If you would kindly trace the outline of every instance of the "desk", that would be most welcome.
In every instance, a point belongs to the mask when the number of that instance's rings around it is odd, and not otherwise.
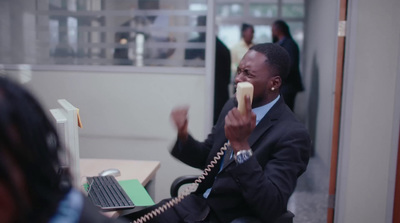
[[[149,194],[154,200],[154,181],[153,183],[157,171],[160,167],[160,161],[142,161],[138,160],[108,159],[80,159],[80,177],[92,176],[96,176],[102,171],[106,169],[113,168],[119,169],[122,175],[115,178],[118,180],[138,179],[141,184],[145,187]]]

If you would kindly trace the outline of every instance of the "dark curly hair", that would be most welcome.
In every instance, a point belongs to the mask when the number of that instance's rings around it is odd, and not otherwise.
[[[6,78],[0,76],[0,183],[7,188],[16,204],[18,212],[16,222],[47,222],[57,209],[59,202],[70,189],[71,178],[69,173],[59,174],[61,163],[58,155],[61,149],[60,143],[55,128],[49,120],[37,100],[25,89],[21,86]],[[19,190],[11,175],[10,161],[22,174],[27,189],[27,193]]]
[[[285,21],[281,20],[276,20],[273,24],[276,28],[282,32],[285,36],[292,38],[290,31],[290,29],[288,25]]]
[[[250,28],[254,30],[254,26],[250,24],[244,23],[243,23],[241,27],[241,33],[243,33],[245,31]]]

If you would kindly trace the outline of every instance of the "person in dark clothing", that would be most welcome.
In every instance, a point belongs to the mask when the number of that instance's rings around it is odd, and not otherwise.
[[[228,88],[230,80],[230,76],[231,56],[230,51],[220,39],[216,37],[215,53],[214,86],[214,101],[213,122],[214,126],[218,119],[218,117],[225,103],[229,98],[229,92]],[[185,49],[185,60],[198,59],[205,60],[205,49]],[[189,40],[189,42],[201,42],[205,43],[205,39],[206,37],[204,32],[199,33],[199,37]],[[205,26],[205,17],[198,17],[198,25]]]
[[[125,46],[130,42],[130,34],[127,32],[119,32],[115,33],[115,42],[121,45],[117,47],[114,50],[113,57],[114,61],[114,65],[132,65],[133,63],[131,59],[129,59],[129,48]],[[129,23],[130,22],[127,22],[122,25],[124,27],[128,27]]]
[[[214,105],[213,124],[215,125],[218,119],[220,113],[224,105],[229,98],[229,92],[228,88],[230,80],[230,72],[231,58],[229,49],[225,46],[223,42],[222,43],[217,36],[216,41],[215,67],[215,72],[214,95],[215,93],[214,100]]]
[[[288,53],[290,57],[290,65],[289,74],[287,78],[283,82],[281,93],[284,98],[285,102],[292,111],[294,110],[295,98],[298,92],[300,92],[304,90],[301,77],[299,66],[299,47],[293,39],[291,35],[289,27],[285,21],[278,20],[273,23],[272,32],[273,42],[278,44],[284,48],[285,48]]]

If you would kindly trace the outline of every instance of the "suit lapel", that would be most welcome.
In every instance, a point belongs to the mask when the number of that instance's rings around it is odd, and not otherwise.
[[[253,150],[257,149],[258,148],[253,148],[253,146],[257,141],[267,130],[273,126],[276,120],[278,120],[282,113],[286,105],[285,104],[281,95],[279,99],[276,103],[268,112],[263,118],[260,122],[255,128],[250,136],[248,141],[250,146]]]
[[[224,131],[224,128],[225,124],[224,119],[220,121],[222,122],[217,122],[217,126],[215,126],[213,147],[207,160],[207,166],[211,162],[220,150],[220,149],[227,141]],[[208,174],[203,181],[199,186],[197,190],[200,191],[204,191],[211,186],[213,181],[215,177],[218,173],[220,169],[220,165],[221,161],[219,160],[214,166]],[[229,102],[227,103],[232,103],[232,105],[224,109],[221,113],[222,114],[226,114],[235,106],[234,102]]]
[[[279,117],[281,115],[285,105],[283,99],[282,95],[279,100],[276,103],[270,110],[262,119],[253,131],[248,140],[250,148],[252,148],[253,152],[255,152],[257,148],[252,147],[258,139],[271,127],[272,127],[274,123]],[[233,158],[229,160],[230,153],[229,155],[225,155],[224,163],[223,168],[221,172],[228,166],[233,163],[234,163],[234,159]]]
[[[224,157],[224,161],[223,166],[221,170],[221,171],[227,167],[227,166],[235,160],[233,159],[235,158],[231,157],[233,153],[233,150],[231,146],[228,146],[228,148],[225,153]]]

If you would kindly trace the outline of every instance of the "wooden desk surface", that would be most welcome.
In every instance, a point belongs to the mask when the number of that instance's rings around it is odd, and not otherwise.
[[[112,159],[80,159],[80,169],[81,177],[92,176],[96,176],[102,171],[106,169],[115,168],[120,170],[121,176],[116,177],[117,180],[138,179],[140,183],[145,187],[151,179],[152,180],[155,176],[157,171],[160,167],[160,161],[148,161],[134,160]]]
[[[102,171],[106,169],[115,168],[120,170],[121,175],[115,178],[118,180],[122,180],[137,179],[145,187],[155,176],[157,171],[160,167],[160,161],[148,161],[134,160],[112,159],[80,159],[80,174],[81,178],[89,176],[96,176]],[[119,215],[119,212],[115,211],[111,211],[107,212],[100,212],[104,215],[110,217],[115,217]]]

